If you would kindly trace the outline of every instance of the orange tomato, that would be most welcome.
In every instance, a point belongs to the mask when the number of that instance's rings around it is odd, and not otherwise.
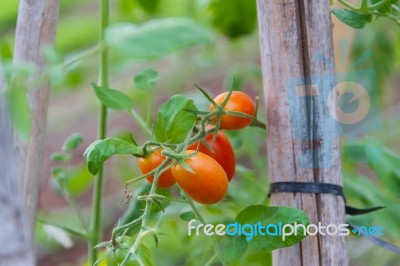
[[[228,138],[222,131],[219,131],[216,138],[214,142],[213,141],[214,133],[207,135],[204,139],[208,144],[211,150],[205,145],[201,142],[197,142],[190,145],[188,147],[189,150],[196,150],[199,144],[198,150],[203,153],[213,158],[222,166],[226,173],[227,177],[230,182],[235,172],[236,160],[233,148]]]
[[[173,176],[180,187],[194,200],[203,204],[211,204],[216,203],[223,199],[227,192],[228,188],[228,178],[222,166],[213,158],[199,151],[196,156],[186,159],[185,162],[192,169],[193,173],[192,173],[185,169],[182,165],[178,164],[172,167],[171,170]],[[189,150],[185,152],[189,154],[196,151]]]
[[[255,116],[255,105],[253,101],[250,96],[243,92],[239,91],[233,91],[227,103],[224,107],[224,110],[229,111],[241,112],[247,114],[251,116]],[[230,130],[235,129],[239,129],[243,128],[247,126],[251,123],[252,119],[250,118],[231,115],[222,115],[220,129],[226,129]],[[214,101],[220,106],[226,98],[229,92],[226,92],[221,94],[214,98]],[[210,111],[214,111],[214,107],[211,103],[210,107]],[[216,123],[216,118],[214,117],[212,122]]]
[[[153,152],[148,156],[145,158],[139,158],[138,160],[138,164],[140,169],[143,174],[146,174],[150,172],[159,166],[166,159],[161,153],[162,149],[160,148]],[[172,175],[171,170],[171,169],[166,170],[168,171],[163,172],[159,178],[158,183],[158,187],[161,188],[168,188],[174,185],[175,184],[175,180]],[[153,183],[154,177],[155,176],[150,176],[146,178],[148,182]]]

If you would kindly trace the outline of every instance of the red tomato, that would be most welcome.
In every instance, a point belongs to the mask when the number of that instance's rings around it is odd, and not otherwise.
[[[241,112],[247,114],[251,116],[255,116],[255,105],[251,97],[244,93],[240,91],[233,91],[227,103],[224,107],[224,110],[229,111]],[[239,129],[243,128],[247,126],[251,123],[252,119],[250,118],[242,117],[231,115],[222,115],[220,129],[226,129],[230,130],[235,129]],[[226,98],[229,92],[226,92],[221,94],[214,98],[214,101],[220,106]],[[210,111],[214,111],[214,107],[211,103],[210,107]],[[216,118],[213,118],[213,122],[216,123]]]
[[[211,204],[216,203],[223,199],[227,192],[228,188],[228,179],[224,170],[218,162],[211,157],[203,153],[200,152],[195,156],[184,161],[189,165],[193,172],[192,173],[185,169],[182,165],[178,164],[171,168],[171,172],[179,186],[194,200],[203,204]],[[187,154],[194,152],[193,150],[187,150]]]
[[[219,131],[215,140],[214,143],[212,142],[214,134],[212,133],[208,135],[204,138],[205,140],[212,149],[211,150],[205,145],[201,142],[197,142],[190,145],[188,147],[189,150],[196,150],[199,144],[199,151],[211,157],[217,161],[221,165],[225,171],[229,182],[233,176],[235,171],[236,161],[234,151],[232,146],[228,138],[222,131]]]
[[[138,159],[138,163],[139,167],[143,174],[146,174],[150,172],[156,168],[166,159],[161,153],[162,149],[161,148],[151,153],[148,157],[144,158],[140,158]],[[175,181],[172,175],[171,170],[171,169],[166,170],[168,171],[163,172],[159,178],[158,183],[158,187],[161,188],[168,188],[174,185]],[[148,182],[153,183],[154,176],[150,176],[148,177],[147,178]]]

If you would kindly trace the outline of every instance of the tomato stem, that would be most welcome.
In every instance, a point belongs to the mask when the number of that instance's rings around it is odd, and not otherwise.
[[[130,114],[130,115],[137,123],[147,135],[151,138],[152,136],[152,132],[148,125],[138,113],[133,109],[132,109],[127,112]]]
[[[97,249],[95,247],[100,240],[102,231],[101,224],[102,193],[103,185],[103,165],[101,165],[94,181],[94,188],[92,204],[92,212],[90,229],[90,239],[88,245],[88,253],[90,265],[94,265],[97,261],[98,255]],[[109,0],[100,0],[100,46],[101,52],[99,58],[99,76],[98,85],[101,87],[108,87],[108,50],[105,43],[105,31],[109,23]],[[102,104],[100,110],[98,132],[98,139],[103,139],[106,137],[107,119],[107,107]]]
[[[197,217],[203,224],[207,224],[205,220],[200,213],[195,205],[193,201],[186,193],[182,191],[182,192],[185,196],[190,206]],[[216,255],[223,265],[225,265],[224,258],[223,260],[222,252],[218,244],[213,236],[209,237],[210,240]]]

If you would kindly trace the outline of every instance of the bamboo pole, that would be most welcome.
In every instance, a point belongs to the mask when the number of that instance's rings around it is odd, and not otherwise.
[[[268,125],[268,159],[270,182],[292,181],[301,182],[321,182],[342,185],[340,150],[336,127],[329,114],[327,94],[335,87],[336,80],[334,73],[331,13],[328,0],[257,0],[260,36],[261,55],[263,71],[263,83]],[[348,265],[344,236],[325,236],[317,235],[308,237],[300,243],[289,248],[281,249],[273,252],[273,265],[291,266],[302,265],[306,266],[321,265]],[[304,210],[310,217],[311,223],[324,225],[344,223],[345,208],[343,198],[329,194],[285,193],[274,193],[271,197],[271,204],[290,206]],[[310,84],[306,86],[301,85],[303,77],[310,78]]]

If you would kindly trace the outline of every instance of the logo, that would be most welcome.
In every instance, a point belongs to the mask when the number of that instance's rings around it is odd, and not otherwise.
[[[313,60],[322,62],[330,71],[320,75],[305,77],[292,78],[286,81],[286,90],[288,99],[291,124],[292,138],[301,147],[302,153],[296,157],[300,166],[304,168],[332,168],[332,153],[334,141],[341,134],[352,138],[362,133],[373,131],[380,127],[381,123],[379,115],[379,102],[376,75],[374,69],[363,69],[341,73],[335,73],[334,64],[325,58],[321,54],[317,54]],[[372,52],[366,52],[350,67],[354,68],[370,57]]]
[[[215,225],[211,224],[196,223],[195,218],[188,222],[188,236],[199,236],[201,233],[207,236],[214,236],[212,235],[222,236],[226,235],[233,236],[245,236],[247,241],[252,240],[255,236],[276,237],[280,237],[282,241],[286,241],[287,237],[294,235],[313,236],[318,234],[324,236],[332,236],[336,235],[343,236],[347,236],[351,233],[358,235],[383,236],[383,229],[379,226],[371,226],[369,227],[363,226],[350,230],[348,224],[338,224],[340,225],[332,224],[324,225],[320,222],[317,224],[310,224],[306,225],[295,222],[294,224],[284,224],[281,222],[263,225],[260,221],[254,224],[241,224],[237,222],[231,223],[227,225],[223,224],[219,224]]]

